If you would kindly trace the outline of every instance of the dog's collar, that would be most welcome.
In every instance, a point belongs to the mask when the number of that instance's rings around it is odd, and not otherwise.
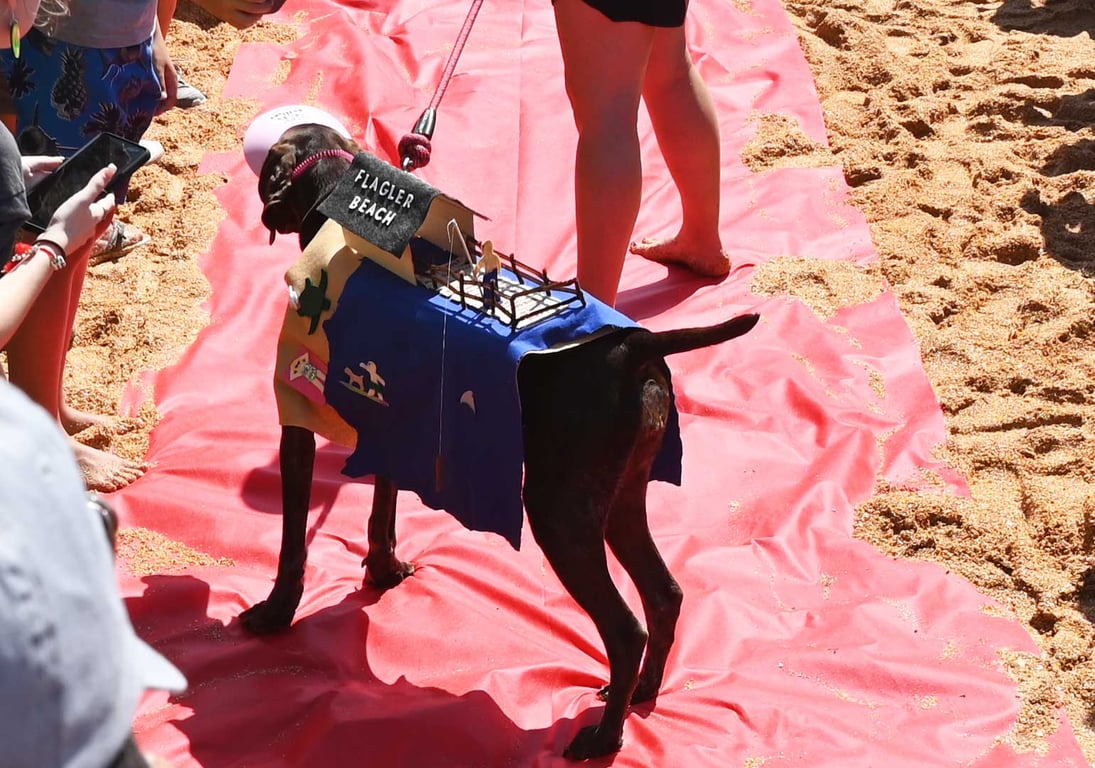
[[[329,158],[340,158],[350,162],[354,160],[354,155],[345,150],[337,148],[332,148],[317,153],[310,156],[295,166],[291,173],[291,181],[295,181],[301,175],[321,160]]]

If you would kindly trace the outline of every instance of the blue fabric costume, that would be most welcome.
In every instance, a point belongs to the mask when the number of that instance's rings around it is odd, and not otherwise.
[[[351,478],[383,473],[400,488],[415,491],[429,507],[447,510],[470,529],[497,532],[518,549],[523,518],[522,493],[523,446],[516,368],[524,355],[583,338],[606,327],[637,327],[632,320],[587,295],[587,306],[573,305],[530,327],[516,330],[475,308],[462,309],[458,303],[422,287],[409,284],[366,258],[346,283],[334,314],[323,324],[331,350],[324,395],[327,401],[358,433],[358,443],[342,471]],[[682,449],[675,406],[651,478],[680,484]]]

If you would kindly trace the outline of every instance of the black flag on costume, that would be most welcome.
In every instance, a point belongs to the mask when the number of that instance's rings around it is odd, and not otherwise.
[[[434,200],[441,192],[410,173],[405,172],[367,152],[358,153],[353,162],[330,195],[319,205],[319,211],[340,224],[346,229],[394,256],[399,257],[425,221]]]

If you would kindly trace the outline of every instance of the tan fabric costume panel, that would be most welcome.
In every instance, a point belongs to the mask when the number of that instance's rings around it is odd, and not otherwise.
[[[308,333],[313,320],[302,316],[289,304],[278,341],[274,387],[280,422],[283,426],[296,426],[306,428],[336,443],[350,447],[356,446],[357,434],[322,397],[322,380],[313,382],[319,396],[316,400],[308,397],[290,383],[290,375],[303,350],[307,350],[314,360],[321,360],[325,369],[330,357],[328,342],[322,323],[337,309],[338,301],[349,277],[358,267],[361,257],[347,242],[347,233],[337,221],[329,220],[323,226],[295,264],[286,272],[286,281],[300,296],[304,293],[307,280],[314,286],[322,283],[324,269],[327,273],[326,297],[331,301],[330,307],[324,310],[314,332]]]

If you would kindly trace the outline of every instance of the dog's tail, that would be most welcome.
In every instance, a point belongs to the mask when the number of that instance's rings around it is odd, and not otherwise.
[[[760,315],[751,313],[740,315],[722,323],[711,326],[634,334],[628,341],[630,349],[636,359],[651,359],[684,352],[720,343],[743,335],[751,330],[760,319]]]

